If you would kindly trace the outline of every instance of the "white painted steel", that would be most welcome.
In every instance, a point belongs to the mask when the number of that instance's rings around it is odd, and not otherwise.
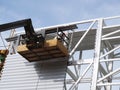
[[[120,68],[117,69],[109,73],[103,77],[98,80],[97,82],[99,82],[103,80],[112,75],[118,73],[120,73]]]
[[[102,83],[104,84],[99,84],[96,86],[105,86],[114,85],[112,86],[116,85],[120,85],[120,83]]]
[[[83,40],[84,38],[93,26],[94,25],[96,21],[93,21],[92,23],[83,35],[75,46],[71,51],[70,54],[72,56],[79,45]]]
[[[95,55],[94,59],[93,70],[92,83],[91,82],[92,86],[91,84],[91,90],[95,90],[98,88],[96,87],[97,83],[98,74],[99,66],[100,56],[101,44],[102,30],[103,19],[100,19],[98,22],[98,29],[96,33],[96,37],[95,46],[95,53],[94,57]]]
[[[74,89],[77,84],[78,86],[78,84],[82,78],[83,78],[86,73],[90,68],[92,64],[91,62],[89,65],[82,74],[81,77],[78,78],[78,80],[76,80],[76,82],[71,86],[69,90],[73,90]]]
[[[120,30],[116,30],[118,31],[114,31],[110,33],[103,35],[102,38],[104,38],[110,36],[119,32],[120,32]]]

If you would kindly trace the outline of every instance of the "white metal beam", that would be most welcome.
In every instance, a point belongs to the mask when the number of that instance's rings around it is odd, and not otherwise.
[[[83,40],[84,38],[93,26],[95,24],[96,20],[92,22],[92,23],[83,35],[75,46],[72,50],[69,55],[72,56],[77,48]]]
[[[120,72],[120,68],[117,69],[113,71],[101,78],[97,81],[98,83],[110,76],[112,75]]]
[[[88,66],[84,71],[81,76],[82,77],[79,77],[75,83],[71,86],[69,90],[73,90],[75,87],[80,81],[84,76],[90,68],[93,63],[89,64]]]
[[[106,56],[111,53],[120,48],[120,45],[116,47],[108,52],[101,56],[100,55],[100,59]]]
[[[107,40],[116,39],[120,39],[120,36],[115,36],[111,37],[107,37],[101,39],[103,40]]]
[[[81,59],[84,61],[77,60],[73,61],[69,61],[68,64],[69,66],[74,65],[84,65],[89,64],[94,61],[92,60],[94,59],[84,59],[86,60]],[[120,58],[113,58],[111,59],[102,59],[100,60],[101,64],[103,62],[108,62],[111,61],[109,62],[114,61],[120,61]]]
[[[68,76],[72,76],[70,77],[75,81],[77,81],[77,78],[73,72],[68,68],[67,69],[67,73],[70,75]]]
[[[110,33],[103,35],[102,38],[104,38],[117,33],[120,32],[120,30],[116,30],[118,31],[114,31]]]
[[[96,90],[97,88],[97,82],[98,74],[99,66],[100,54],[101,48],[100,50],[101,46],[101,42],[102,32],[102,27],[103,21],[101,18],[98,22],[98,28],[96,34],[95,48],[95,58],[93,64],[94,65],[93,70],[92,82],[91,86],[91,90]]]
[[[99,70],[103,73],[101,74],[106,75],[107,73],[107,72],[100,63],[99,66]]]
[[[120,85],[120,83],[99,83],[101,84],[97,84],[97,86],[105,86],[116,85]]]

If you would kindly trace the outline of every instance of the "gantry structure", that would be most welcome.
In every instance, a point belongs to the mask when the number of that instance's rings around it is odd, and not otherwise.
[[[70,58],[69,64],[70,66],[73,65],[74,69],[75,72],[73,74],[73,71],[69,69],[69,65],[67,71],[68,75],[70,75],[72,79],[72,84],[68,90],[80,90],[79,88],[82,83],[84,83],[85,87],[90,87],[85,90],[119,90],[120,82],[120,71],[119,64],[120,44],[119,39],[120,41],[120,32],[119,17],[109,17],[107,18],[101,18],[97,19],[89,20],[78,22],[75,23],[78,24],[82,24],[78,30],[79,31],[74,31],[71,37],[72,37],[72,41],[70,55],[71,60]],[[83,26],[89,25],[88,26],[87,30],[79,29]],[[90,56],[87,59],[83,58],[83,52],[85,57]],[[76,54],[75,53],[75,52],[80,52]],[[85,83],[89,83],[90,84],[85,84]],[[89,53],[93,52],[92,53],[92,54]],[[78,57],[75,56],[79,55],[78,56]],[[84,53],[85,52],[86,50],[86,53]]]
[[[59,77],[55,77],[57,76],[55,75],[62,76],[62,81],[58,80],[63,84],[62,89],[60,88],[59,90],[79,90],[83,89],[88,90],[119,90],[120,86],[120,26],[119,19],[120,21],[120,16],[116,16],[114,17],[100,18],[75,22],[59,25],[41,28],[37,29],[36,33],[38,33],[45,30],[46,32],[59,31],[60,28],[63,31],[67,37],[63,39],[67,41],[63,43],[67,48],[69,55],[68,57],[56,58],[51,60],[39,61],[38,59],[38,63],[42,64],[43,63],[44,69],[42,69],[42,75],[44,72],[44,70],[48,70],[49,64],[44,65],[47,62],[54,62],[54,61],[58,64],[50,64],[52,65],[52,69],[50,74],[46,73],[47,74],[50,75],[53,73],[54,78],[51,77],[54,81],[60,79]],[[16,53],[16,49],[19,44],[20,40],[22,40],[20,36],[24,33],[18,33],[13,37],[5,39],[9,42],[12,42],[10,50],[10,53]],[[52,38],[56,36],[59,32],[52,33],[46,38]],[[41,87],[40,87],[38,83],[41,83],[38,80],[37,85],[37,87],[42,88],[44,89],[40,89],[41,90],[46,90],[45,88]],[[55,87],[53,88],[48,88],[47,90],[57,90],[57,86],[55,89]],[[57,70],[53,66],[59,66],[59,69]],[[5,69],[3,69],[3,76],[4,78],[4,73]],[[61,61],[66,61],[64,62],[57,62],[58,60]],[[58,71],[58,74],[54,72]],[[55,86],[55,83],[53,83],[53,86]],[[46,74],[45,79],[47,77],[48,77]],[[59,70],[60,68],[63,68],[59,71]],[[43,79],[41,79],[41,82],[42,82]],[[40,84],[40,85],[44,85],[42,84]],[[38,90],[40,90],[39,89],[35,89]],[[68,44],[65,43],[67,42]],[[7,63],[6,66],[7,68]]]

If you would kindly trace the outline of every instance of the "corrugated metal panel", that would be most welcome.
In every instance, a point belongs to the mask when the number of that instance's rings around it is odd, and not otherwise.
[[[10,55],[7,57],[5,65],[3,70],[2,77],[0,81],[0,90],[63,90],[64,86],[64,81],[66,74],[66,69],[67,65],[66,61],[51,62],[47,63],[33,62],[32,63],[28,62],[28,61],[18,54],[13,54],[15,55]]]
[[[96,29],[91,29],[83,40],[82,43],[78,46],[77,50],[80,51],[78,50],[83,50],[94,49],[94,45],[96,33]],[[71,49],[74,48],[74,47],[77,43],[81,37],[82,37],[86,30],[82,31],[80,31],[74,32],[73,36]],[[111,32],[116,31],[120,29],[120,25],[115,25],[113,26],[107,26],[103,27],[103,33],[102,31],[103,35],[104,35]],[[120,44],[119,40],[120,42],[120,38],[116,39],[112,39],[108,41],[113,45]],[[114,36],[119,36],[120,34],[120,32],[116,33],[115,32]],[[71,34],[70,32],[70,34],[69,37]]]

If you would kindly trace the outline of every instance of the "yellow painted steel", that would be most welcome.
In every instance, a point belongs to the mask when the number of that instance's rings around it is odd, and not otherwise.
[[[8,56],[8,52],[10,51],[6,50],[0,50],[0,54],[2,54],[6,56],[7,54]]]
[[[31,61],[36,61],[50,59],[64,57],[70,56],[68,54],[68,50],[67,49],[60,40],[56,39],[52,39],[50,40],[46,40],[44,43],[44,47],[30,50],[25,46],[27,45],[21,45],[17,47],[17,52],[27,59],[28,61],[33,62]]]

